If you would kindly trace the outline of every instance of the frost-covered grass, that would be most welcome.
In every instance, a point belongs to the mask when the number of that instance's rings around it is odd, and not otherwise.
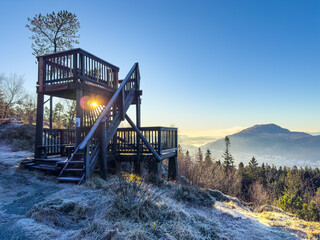
[[[255,219],[263,224],[267,226],[273,227],[277,227],[284,230],[289,232],[293,235],[299,238],[304,239],[320,239],[320,222],[312,222],[303,220],[296,217],[292,214],[288,213],[274,207],[268,207],[274,211],[253,212],[241,207],[239,209],[238,205],[233,202],[228,202],[222,207],[219,208],[224,211],[229,211],[226,209],[232,209],[231,211],[235,211],[245,216]]]
[[[9,239],[13,236],[17,239],[174,239],[292,239],[316,237],[319,232],[319,225],[303,221],[286,214],[269,212],[256,213],[234,201],[230,202],[223,202],[215,201],[207,191],[170,182],[164,182],[157,186],[148,181],[129,175],[122,177],[109,175],[106,181],[98,177],[94,177],[86,183],[80,186],[58,183],[55,177],[50,177],[36,171],[30,171],[17,168],[17,163],[23,156],[27,157],[29,153],[21,152],[10,153],[5,146],[0,146],[0,218],[0,239]]]

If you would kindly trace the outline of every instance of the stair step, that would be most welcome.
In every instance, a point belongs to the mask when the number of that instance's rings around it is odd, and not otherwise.
[[[33,162],[28,162],[30,163],[25,163],[22,165],[26,166],[31,167],[29,166],[34,166],[36,164]]]
[[[44,170],[56,171],[57,169],[55,166],[51,165],[37,164],[39,165],[34,165],[30,167],[37,169]]]
[[[70,172],[81,172],[85,169],[83,168],[79,169],[81,168],[67,168],[63,171]]]
[[[70,161],[69,164],[73,163],[76,164],[76,163],[81,164],[79,163],[84,163],[84,161]]]
[[[84,155],[86,153],[82,152],[77,152],[73,155]]]
[[[78,182],[82,179],[79,177],[58,177],[59,181],[68,182]]]

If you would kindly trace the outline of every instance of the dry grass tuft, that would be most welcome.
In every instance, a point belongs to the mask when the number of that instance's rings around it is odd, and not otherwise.
[[[73,228],[78,225],[80,221],[85,220],[89,215],[92,210],[89,206],[81,202],[65,201],[61,199],[53,199],[36,205],[28,212],[27,216],[33,218],[35,221],[64,228]]]

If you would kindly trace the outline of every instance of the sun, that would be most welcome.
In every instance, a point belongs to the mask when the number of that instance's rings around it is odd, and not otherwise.
[[[95,108],[98,107],[98,103],[96,102],[92,102],[91,105],[91,107]]]

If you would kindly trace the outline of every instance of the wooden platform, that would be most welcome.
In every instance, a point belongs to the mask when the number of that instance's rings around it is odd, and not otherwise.
[[[118,79],[119,68],[79,48],[67,51],[40,56],[38,58],[37,109],[35,149],[35,159],[22,163],[26,168],[38,169],[57,174],[60,181],[74,182],[80,184],[89,178],[96,169],[100,169],[101,177],[105,178],[106,174],[111,168],[118,167],[120,162],[133,162],[134,173],[139,174],[140,162],[146,159],[154,159],[157,164],[168,157],[169,161],[169,176],[174,179],[177,175],[178,132],[176,128],[152,127],[141,127],[141,105],[140,72],[138,63],[135,62],[123,80]],[[75,129],[53,129],[52,104],[52,97],[75,100],[75,124]],[[49,129],[44,128],[44,95],[50,96]],[[136,118],[134,123],[126,113],[131,105],[136,105]],[[119,128],[120,124],[125,119],[132,128]]]

